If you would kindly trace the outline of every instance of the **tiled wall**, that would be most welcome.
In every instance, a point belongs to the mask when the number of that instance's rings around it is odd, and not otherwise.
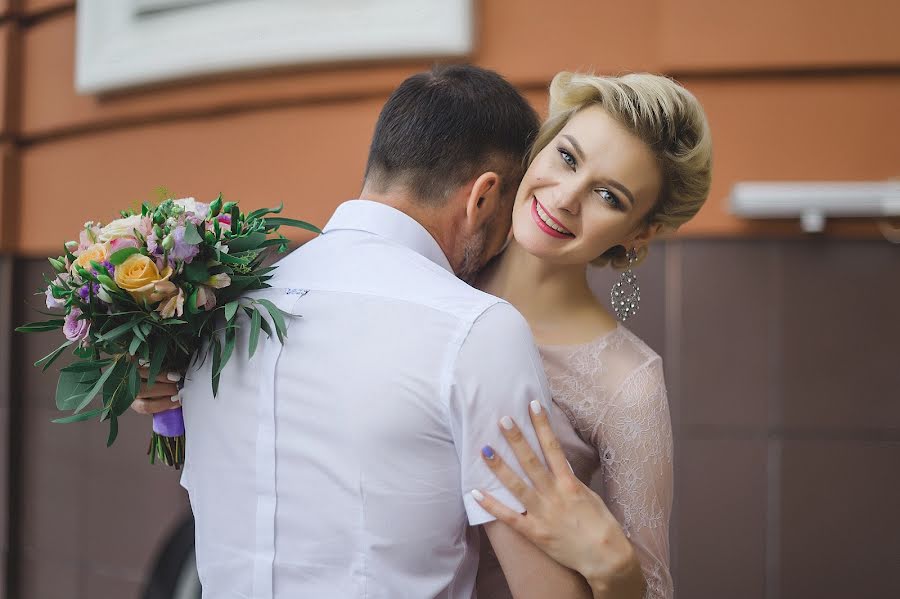
[[[639,271],[643,308],[629,326],[664,357],[676,440],[676,501],[672,530],[673,568],[679,598],[685,599],[880,599],[900,596],[900,314],[900,250],[884,241],[717,241],[689,240],[657,243]],[[135,599],[161,541],[188,507],[174,473],[145,464],[146,421],[136,416],[124,418],[115,449],[105,449],[103,432],[95,424],[51,425],[53,381],[26,365],[54,347],[55,337],[14,337],[17,371],[21,422],[12,423],[23,452],[16,517],[20,518],[21,599]],[[16,287],[17,303],[41,282],[42,261],[21,261]],[[608,271],[592,272],[592,286],[605,298],[616,275]]]

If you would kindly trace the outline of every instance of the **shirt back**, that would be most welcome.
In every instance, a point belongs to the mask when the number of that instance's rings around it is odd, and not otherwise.
[[[537,398],[549,406],[549,395],[527,326],[508,304],[465,285],[454,276],[434,240],[410,217],[381,204],[357,201],[343,204],[322,235],[280,262],[271,288],[250,294],[245,302],[266,298],[290,314],[286,342],[262,338],[253,359],[247,355],[249,320],[241,315],[235,353],[222,375],[218,397],[211,397],[209,360],[192,372],[183,394],[187,435],[187,461],[183,481],[195,512],[198,564],[205,597],[427,597],[471,598],[479,548],[469,526],[492,519],[467,494],[474,487],[488,490],[512,505],[517,505],[482,464],[477,453],[484,444],[501,445],[495,422],[504,414],[526,419],[528,401]]]

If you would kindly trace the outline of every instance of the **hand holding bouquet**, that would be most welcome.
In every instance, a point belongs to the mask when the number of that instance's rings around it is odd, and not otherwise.
[[[230,358],[235,345],[237,312],[242,309],[250,318],[249,353],[254,355],[261,331],[271,338],[273,330],[259,310],[265,309],[274,325],[274,333],[282,342],[286,329],[283,313],[270,301],[241,299],[245,292],[266,287],[274,267],[262,266],[268,251],[286,252],[288,240],[277,231],[284,225],[320,232],[315,226],[299,220],[269,216],[280,212],[282,208],[257,210],[243,215],[234,201],[223,203],[221,195],[209,205],[190,198],[164,201],[155,207],[145,202],[139,213],[122,212],[122,217],[105,225],[87,222],[78,242],[67,242],[63,256],[49,259],[56,273],[45,289],[47,308],[64,310],[63,316],[18,327],[19,332],[40,332],[62,329],[67,341],[35,364],[45,370],[70,346],[77,360],[61,369],[56,394],[56,407],[73,413],[54,422],[68,423],[96,418],[109,422],[108,446],[113,444],[118,431],[117,420],[135,399],[141,384],[139,363],[149,366],[148,381],[154,381],[160,372],[185,372],[192,361],[212,356],[212,392],[217,393],[220,373]],[[149,452],[152,462],[157,458],[177,468],[184,462],[184,426],[180,408],[154,415],[154,427]],[[100,405],[89,410],[97,397]]]

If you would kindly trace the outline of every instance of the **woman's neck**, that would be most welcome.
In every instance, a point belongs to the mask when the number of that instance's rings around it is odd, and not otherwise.
[[[578,343],[588,341],[614,327],[615,322],[602,307],[589,288],[586,276],[586,265],[559,265],[549,263],[529,253],[514,240],[502,255],[497,258],[485,271],[479,282],[479,286],[482,290],[507,300],[523,314],[539,342],[557,344]]]

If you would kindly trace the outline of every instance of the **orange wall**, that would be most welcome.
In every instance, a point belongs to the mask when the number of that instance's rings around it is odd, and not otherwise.
[[[378,110],[391,89],[409,74],[427,67],[427,62],[383,63],[235,75],[145,89],[101,97],[74,94],[75,19],[71,1],[27,0],[14,14],[0,1],[0,157],[0,250],[30,256],[53,252],[87,220],[109,220],[118,209],[154,195],[152,190],[163,185],[175,192],[206,198],[221,191],[251,207],[285,201],[289,213],[322,224],[336,204],[358,192],[369,138]],[[626,3],[580,0],[560,4],[537,0],[481,0],[477,44],[472,61],[498,70],[520,86],[539,109],[544,110],[546,83],[560,69],[590,69],[604,73],[647,69],[674,75],[703,101],[712,124],[716,152],[713,190],[707,207],[683,231],[683,235],[758,236],[799,234],[796,222],[746,222],[728,215],[726,198],[734,181],[760,179],[887,179],[900,173],[900,47],[891,24],[900,21],[900,4],[892,0],[860,0],[850,9],[837,0],[765,0],[758,2],[679,0],[637,0]],[[829,224],[829,235],[875,235],[872,222]]]

